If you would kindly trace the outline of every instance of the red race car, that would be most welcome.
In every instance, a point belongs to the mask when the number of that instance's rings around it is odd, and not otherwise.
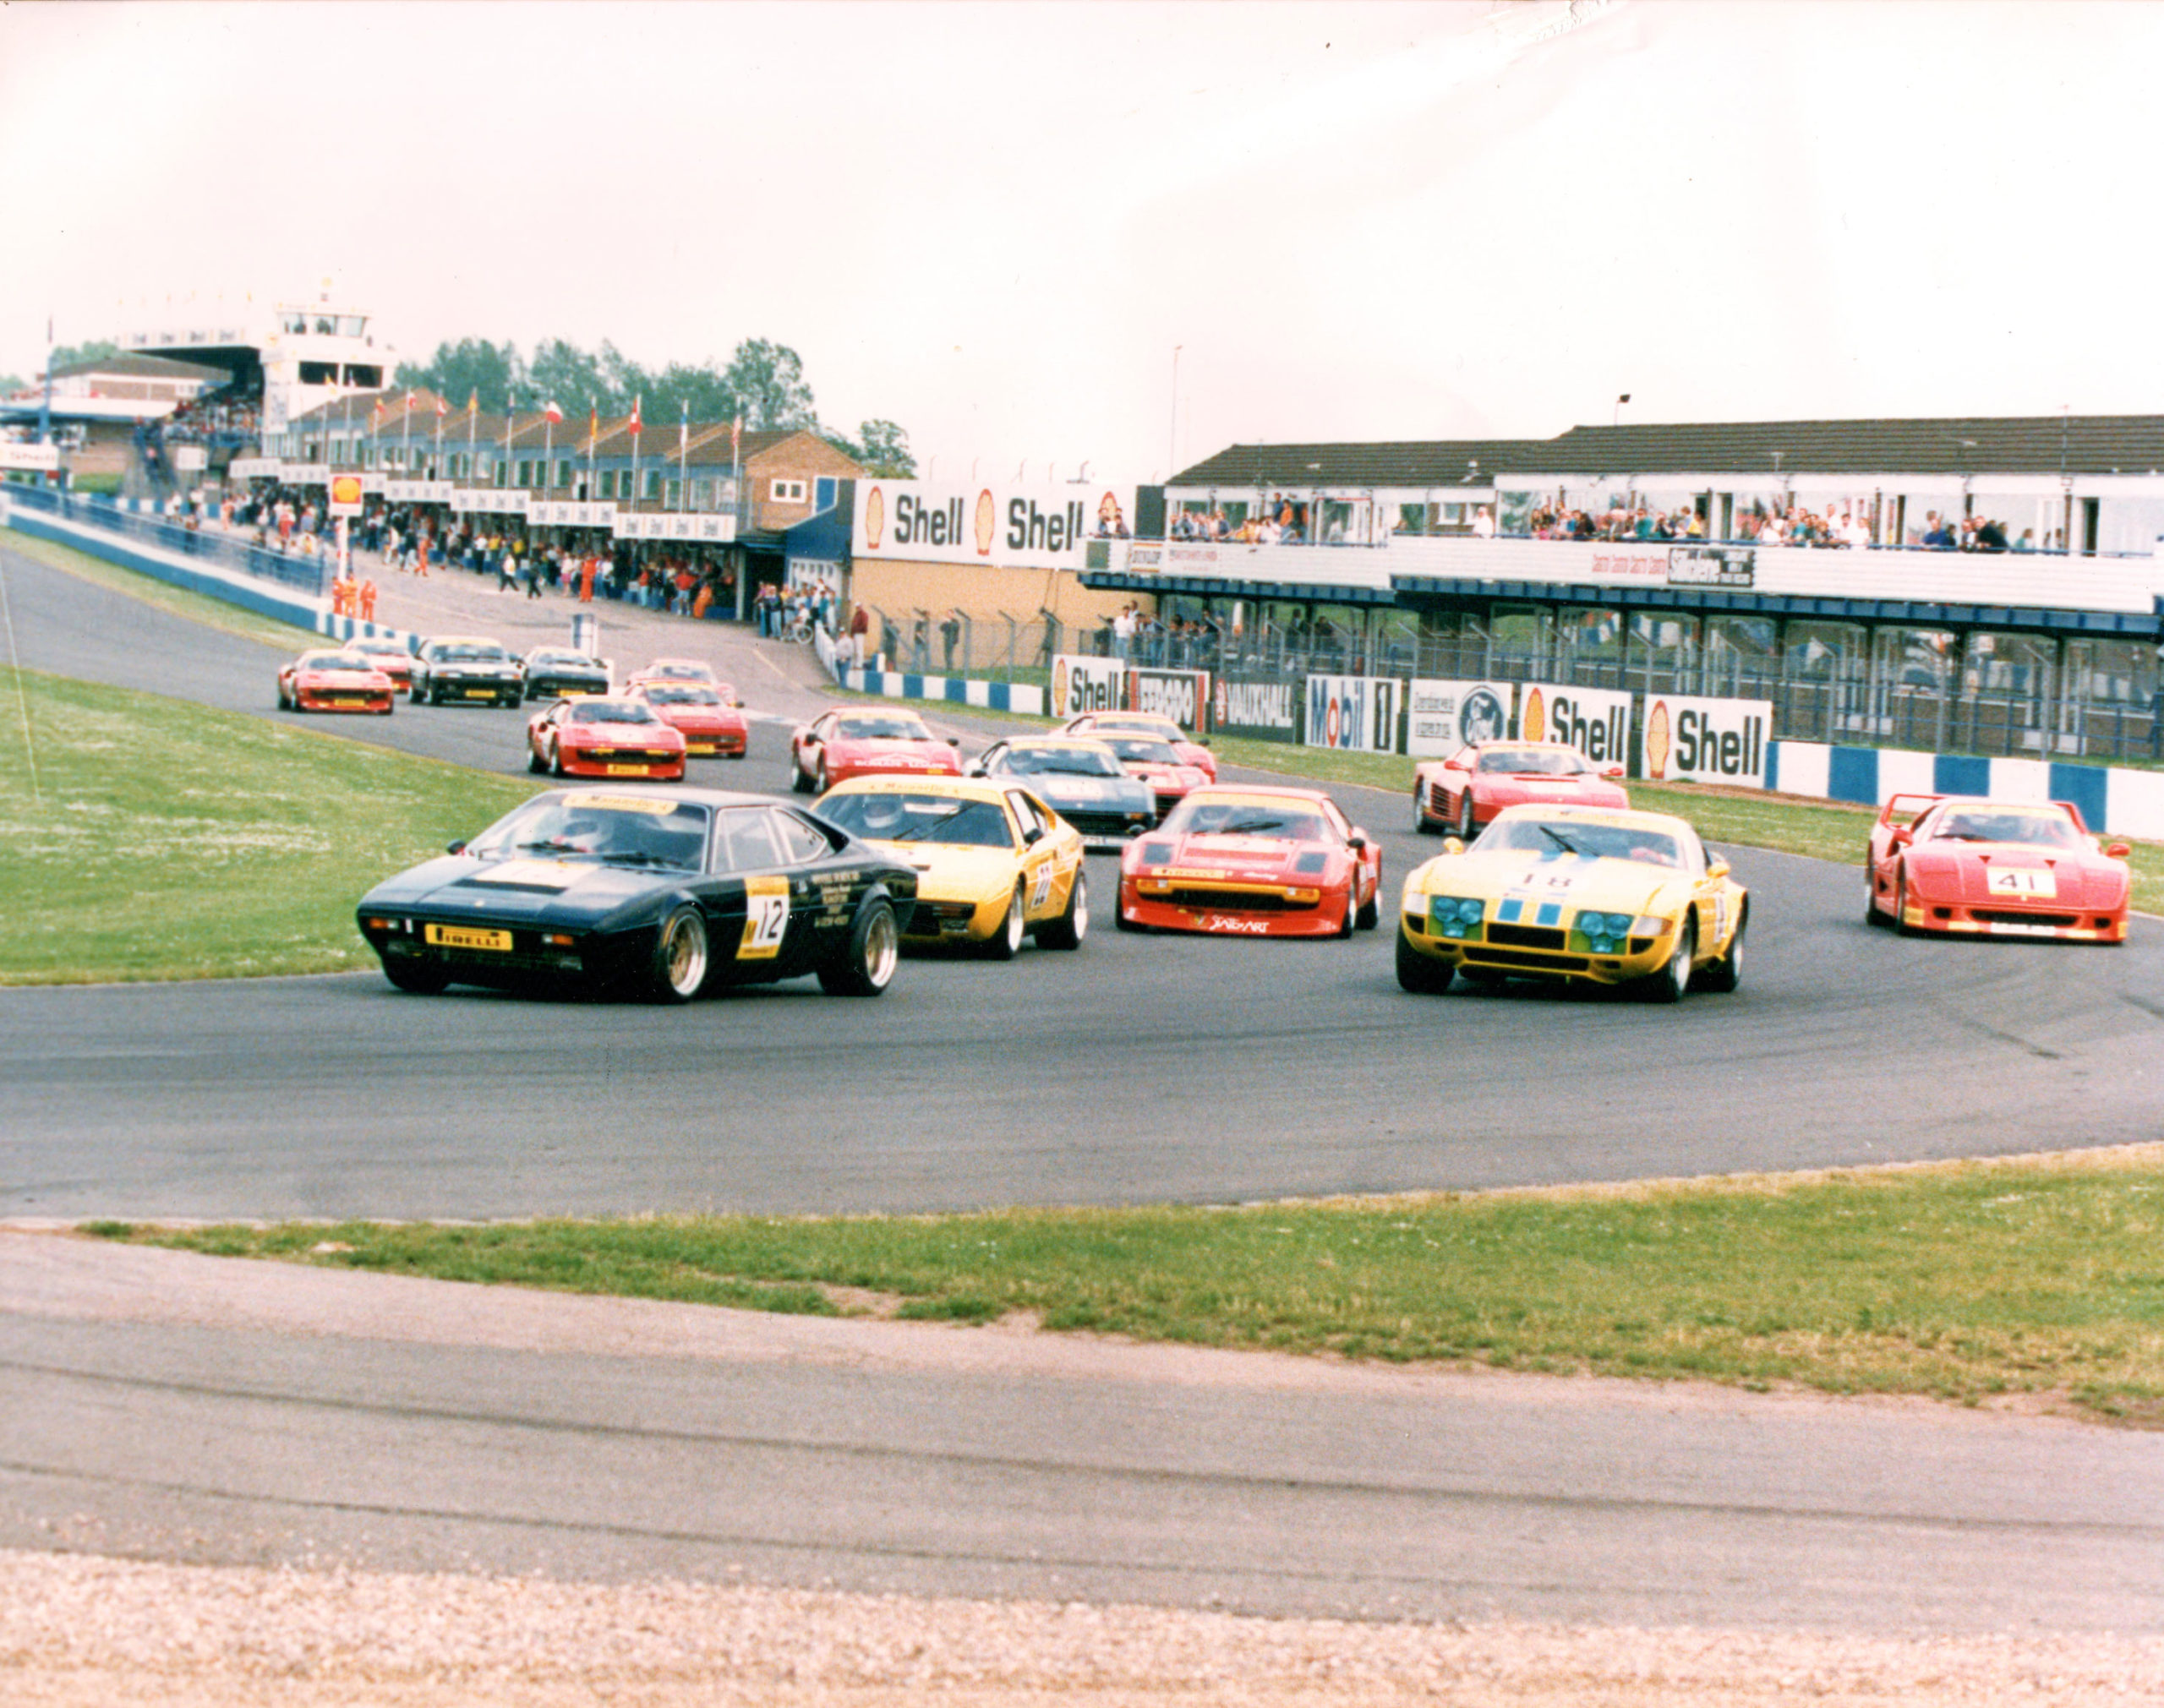
[[[1154,737],[1169,743],[1180,762],[1200,771],[1210,783],[1217,781],[1216,759],[1206,743],[1200,740],[1170,718],[1140,712],[1105,712],[1083,713],[1071,718],[1055,733],[1101,738],[1116,734],[1130,734]]]
[[[1630,799],[1619,780],[1625,775],[1621,765],[1597,767],[1571,746],[1553,742],[1495,741],[1469,745],[1446,759],[1417,766],[1413,789],[1414,828],[1423,835],[1447,828],[1468,842],[1506,806],[1528,804],[1628,808]]]
[[[684,735],[663,721],[655,709],[641,701],[624,697],[585,696],[559,701],[528,719],[529,770],[562,776],[637,777],[681,781],[686,772],[686,745]]]
[[[281,710],[365,712],[390,716],[395,690],[391,678],[358,652],[343,648],[310,650],[280,667],[276,677],[278,705]]]
[[[1226,785],[1193,789],[1157,829],[1131,840],[1123,850],[1117,925],[1123,930],[1163,929],[1236,935],[1345,936],[1376,925],[1382,876],[1380,849],[1363,830],[1350,825],[1331,799],[1319,789]]]
[[[380,636],[351,640],[342,650],[363,655],[375,668],[391,679],[396,690],[402,694],[410,689],[413,663],[413,653],[405,644]]]
[[[1896,794],[1885,803],[1871,834],[1867,859],[1867,923],[1894,925],[1905,935],[1927,931],[2066,939],[2117,945],[2127,936],[2130,882],[2125,843],[2101,846],[2072,803],[2012,803],[1979,798]]]
[[[1194,789],[1206,785],[1210,778],[1202,770],[1183,761],[1171,743],[1156,736],[1113,730],[1100,730],[1091,737],[1112,749],[1128,773],[1149,783],[1161,818]]]
[[[662,720],[683,734],[690,756],[720,756],[740,760],[746,756],[749,724],[721,689],[703,683],[653,678],[634,683],[622,697],[650,706]]]
[[[913,711],[852,707],[832,708],[794,732],[791,741],[792,786],[799,793],[822,794],[831,786],[852,777],[879,774],[960,776],[957,739],[938,739]]]
[[[656,658],[632,675],[633,681],[658,679],[702,682],[718,688],[722,686],[713,667],[701,661],[679,658]]]

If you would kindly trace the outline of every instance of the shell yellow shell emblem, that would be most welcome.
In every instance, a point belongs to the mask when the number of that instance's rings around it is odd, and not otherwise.
[[[1664,699],[1654,700],[1648,712],[1645,735],[1645,748],[1648,774],[1655,781],[1664,780],[1666,761],[1671,750],[1669,715]]]
[[[981,556],[988,556],[997,525],[996,505],[989,488],[981,490],[975,504],[974,519],[974,532],[977,551]]]
[[[1544,739],[1545,708],[1544,696],[1538,686],[1529,686],[1526,691],[1521,714],[1520,740],[1536,742]]]
[[[1052,679],[1051,709],[1055,715],[1063,715],[1066,707],[1070,666],[1063,657],[1055,660]]]
[[[870,490],[866,501],[865,524],[868,550],[876,552],[878,548],[883,527],[884,504],[882,489],[875,485]]]

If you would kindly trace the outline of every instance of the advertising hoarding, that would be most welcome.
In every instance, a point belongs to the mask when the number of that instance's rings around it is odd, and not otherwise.
[[[1543,683],[1524,684],[1520,691],[1517,738],[1525,741],[1562,741],[1600,766],[1629,762],[1634,696],[1630,692]]]
[[[1413,757],[1446,757],[1465,744],[1502,739],[1509,734],[1516,686],[1507,682],[1443,680],[1415,678],[1410,684],[1407,703],[1407,752]]]
[[[1128,675],[1128,710],[1169,718],[1191,732],[1205,731],[1210,705],[1209,672],[1136,668]]]
[[[1685,780],[1764,788],[1771,721],[1771,703],[1762,700],[1721,699],[1653,694],[1647,697],[1641,742],[1640,775],[1651,781]]]
[[[1398,724],[1403,701],[1404,682],[1394,678],[1311,674],[1306,679],[1304,745],[1351,751],[1392,752],[1398,750]]]
[[[1048,715],[1063,719],[1085,712],[1127,709],[1124,689],[1125,666],[1121,661],[1085,655],[1058,654],[1052,662]]]
[[[1126,538],[1134,507],[1134,488],[1067,483],[1026,488],[997,483],[959,485],[891,479],[860,479],[855,483],[851,549],[855,558],[1079,570],[1085,567],[1088,542]]]
[[[1211,696],[1211,728],[1216,731],[1241,738],[1294,745],[1302,744],[1304,698],[1300,684],[1276,675],[1252,679],[1239,679],[1220,674],[1214,679]]]

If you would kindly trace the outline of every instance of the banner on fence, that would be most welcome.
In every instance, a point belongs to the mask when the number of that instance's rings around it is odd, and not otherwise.
[[[1214,679],[1211,700],[1211,726],[1214,731],[1242,738],[1293,745],[1301,744],[1303,697],[1299,684],[1278,676],[1248,680],[1231,679],[1221,674]]]
[[[1623,764],[1628,762],[1633,696],[1626,691],[1583,688],[1547,683],[1524,684],[1519,701],[1518,739],[1527,741],[1556,741],[1570,745],[1598,765]]]
[[[1398,747],[1398,727],[1404,685],[1399,679],[1311,674],[1306,679],[1305,745],[1354,751],[1396,752]]]
[[[1655,695],[1647,698],[1641,745],[1640,776],[1653,781],[1685,780],[1764,788],[1772,707],[1769,701]]]
[[[1126,709],[1123,680],[1127,666],[1119,660],[1083,655],[1058,654],[1053,660],[1049,715],[1063,719],[1085,712]]]
[[[1201,732],[1207,728],[1210,675],[1208,672],[1138,668],[1128,673],[1129,710],[1170,718],[1189,731]]]
[[[1409,683],[1407,752],[1415,757],[1449,756],[1466,744],[1503,739],[1508,735],[1514,698],[1514,685],[1506,682],[1443,680],[1417,679]]]

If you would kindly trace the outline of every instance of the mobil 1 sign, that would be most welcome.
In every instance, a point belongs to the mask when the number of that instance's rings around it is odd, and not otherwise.
[[[1506,739],[1509,734],[1514,687],[1511,683],[1413,679],[1409,687],[1407,753],[1414,757],[1445,756],[1454,754],[1463,745]]]
[[[1653,781],[1680,780],[1764,787],[1771,707],[1768,701],[1657,695],[1647,699],[1642,735],[1641,775]]]
[[[1311,674],[1306,679],[1305,745],[1353,751],[1396,752],[1402,685],[1397,679]]]
[[[1526,741],[1552,741],[1568,745],[1599,766],[1620,765],[1627,761],[1633,696],[1625,691],[1537,683],[1526,685],[1521,693],[1518,739]]]

